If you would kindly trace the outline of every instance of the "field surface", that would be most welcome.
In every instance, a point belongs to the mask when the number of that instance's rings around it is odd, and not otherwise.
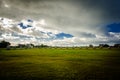
[[[10,50],[0,49],[0,80],[120,80],[120,51],[116,49],[63,49],[65,48],[59,49],[48,49],[45,48],[41,49],[22,49]]]

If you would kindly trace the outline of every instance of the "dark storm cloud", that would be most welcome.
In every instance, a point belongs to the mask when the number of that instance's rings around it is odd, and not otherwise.
[[[104,33],[105,29],[105,27],[100,25],[105,25],[112,22],[120,21],[120,10],[119,6],[120,2],[119,0],[0,0],[0,15],[1,17],[5,17],[19,19],[19,20],[27,18],[28,20],[29,18],[36,19],[45,19],[48,24],[49,24],[48,26],[54,27],[64,31],[68,31],[70,33],[79,35],[80,31],[82,33],[88,32],[86,34],[88,33],[93,34],[99,34]],[[67,29],[64,29],[65,28]]]
[[[119,20],[120,18],[120,7],[119,9],[120,0],[1,0],[0,3],[0,5],[3,5],[3,1],[4,2],[8,3],[8,5],[12,5],[12,7],[13,9],[17,7],[17,8],[19,7],[24,8],[28,8],[28,11],[30,7],[31,10],[34,9],[33,12],[35,9],[39,9],[37,8],[42,9],[42,8],[44,9],[48,9],[46,8],[51,9],[52,9],[59,6],[60,5],[56,5],[59,4],[63,5],[65,3],[69,3],[77,5],[79,7],[77,7],[78,9],[82,6],[84,9],[89,11],[90,10],[97,10],[103,12],[103,17],[108,19],[112,19]],[[57,1],[58,3],[55,5],[55,4]],[[50,5],[50,3],[52,4],[53,2],[53,5]],[[15,14],[14,12],[13,14]],[[55,12],[54,14],[56,14]]]
[[[82,3],[82,5],[87,7],[87,9],[95,9],[96,11],[96,9],[100,10],[104,13],[103,17],[106,21],[106,19],[115,20],[120,20],[120,7],[119,9],[120,5],[120,0],[80,0],[82,1],[77,0],[81,3]]]

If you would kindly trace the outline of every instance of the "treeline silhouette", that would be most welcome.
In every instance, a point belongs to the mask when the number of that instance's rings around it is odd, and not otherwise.
[[[6,47],[11,45],[11,43],[3,40],[3,41],[0,42],[0,48],[6,48]]]
[[[43,44],[37,45],[31,44],[33,43],[29,44],[19,44],[16,46],[11,46],[10,47],[11,43],[4,40],[0,42],[0,48],[8,48],[6,49],[15,48],[43,48],[52,47],[52,46],[45,45]],[[120,44],[115,44],[112,46],[111,46],[108,44],[100,44],[97,46],[95,46],[91,44],[88,46],[83,46],[86,48],[120,48]],[[72,48],[80,48],[82,46],[77,47],[79,46],[75,47],[75,46]],[[60,46],[56,46],[57,47],[62,47]],[[55,47],[55,46],[54,46],[54,47]]]

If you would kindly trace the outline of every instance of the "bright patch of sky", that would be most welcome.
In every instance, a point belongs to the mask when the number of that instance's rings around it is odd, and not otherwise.
[[[9,6],[4,0],[3,3],[3,4],[5,8],[10,8],[10,4]]]

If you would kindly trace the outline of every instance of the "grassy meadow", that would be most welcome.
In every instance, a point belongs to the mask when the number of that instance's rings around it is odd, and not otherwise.
[[[41,49],[35,48],[31,49],[20,49],[12,50],[0,49],[0,80],[120,80],[119,74],[120,76],[120,51],[117,49],[74,49],[70,48],[70,49],[61,48],[54,49],[56,48],[43,48]]]

